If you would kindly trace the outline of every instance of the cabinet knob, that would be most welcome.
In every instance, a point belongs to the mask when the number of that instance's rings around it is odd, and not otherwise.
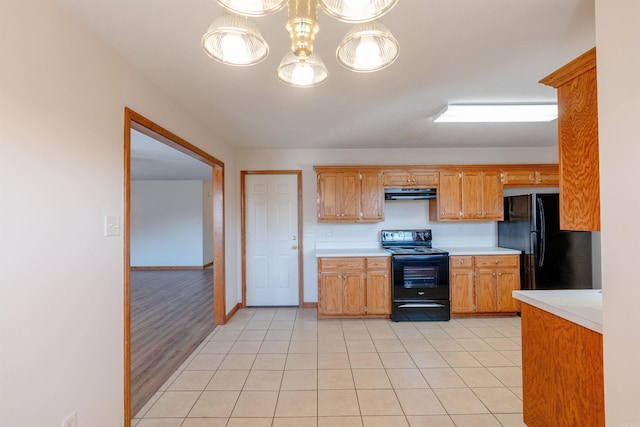
[[[499,272],[499,276],[502,276],[502,272]]]
[[[407,183],[410,183],[411,182],[409,178],[407,179]]]
[[[295,250],[298,249],[297,245],[293,245],[291,249]]]
[[[464,264],[464,259],[460,260],[460,263],[463,264]]]
[[[499,262],[499,260],[496,259],[495,262],[496,266]]]
[[[496,275],[495,271],[493,274],[494,278]]]

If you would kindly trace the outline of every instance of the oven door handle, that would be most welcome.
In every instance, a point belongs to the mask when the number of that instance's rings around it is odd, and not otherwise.
[[[447,307],[443,304],[437,303],[410,303],[406,304],[403,304],[397,307],[400,308],[442,308]]]

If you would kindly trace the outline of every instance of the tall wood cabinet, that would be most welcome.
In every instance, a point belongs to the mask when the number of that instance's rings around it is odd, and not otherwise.
[[[560,229],[569,230],[600,231],[599,147],[598,140],[596,49],[594,48],[539,81],[541,83],[557,88],[559,113],[558,122],[560,209]]]
[[[491,170],[463,169],[457,170],[441,171],[437,202],[430,205],[430,220],[451,221],[469,220],[473,221],[490,220],[502,220],[504,216],[503,205],[503,190],[502,177],[499,170]]]
[[[476,256],[450,256],[450,276],[451,310],[452,314],[499,313],[514,313],[518,311],[518,303],[512,296],[512,290],[520,290],[520,255],[478,255]]]
[[[390,257],[320,257],[318,261],[318,318],[367,317],[389,317],[391,309]]]

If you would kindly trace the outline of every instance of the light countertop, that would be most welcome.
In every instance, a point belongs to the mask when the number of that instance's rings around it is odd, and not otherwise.
[[[513,297],[523,302],[594,331],[602,334],[602,294],[600,289],[567,289],[565,290],[539,290],[513,291]]]
[[[378,257],[382,256],[386,257],[390,256],[390,253],[383,249],[379,248],[342,248],[322,249],[316,248],[316,257]]]
[[[479,255],[517,255],[521,254],[521,251],[511,249],[496,247],[442,247],[438,246],[438,248],[447,251],[451,256],[462,255],[472,256]]]
[[[369,244],[355,243],[351,246],[343,243],[330,247],[316,246],[316,257],[342,257],[391,256],[388,252],[380,247],[379,243]],[[449,252],[449,255],[519,255],[521,252],[517,250],[495,247],[442,247],[438,246],[437,248]]]

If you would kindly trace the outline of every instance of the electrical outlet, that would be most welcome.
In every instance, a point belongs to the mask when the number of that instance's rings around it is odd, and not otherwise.
[[[77,427],[77,413],[74,411],[62,421],[62,427]]]

